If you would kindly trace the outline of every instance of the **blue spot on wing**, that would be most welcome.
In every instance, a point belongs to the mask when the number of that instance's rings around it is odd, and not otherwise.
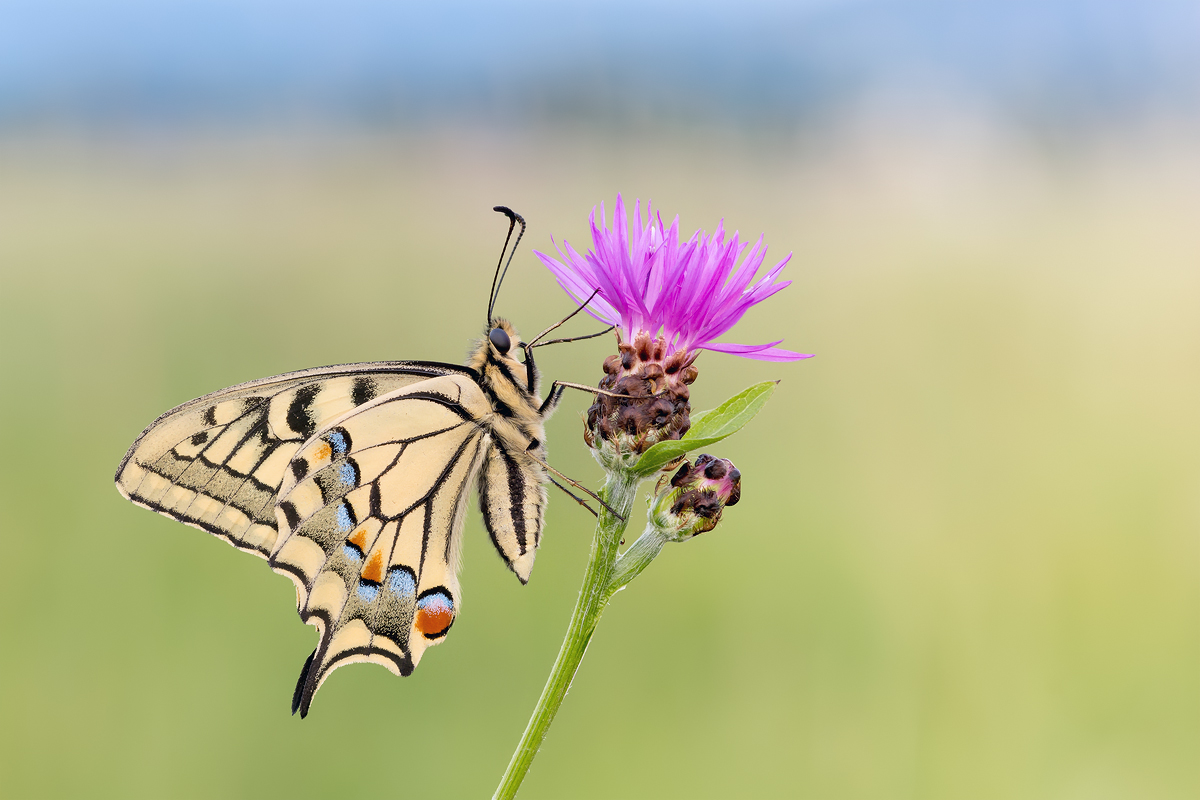
[[[339,505],[335,516],[336,523],[342,532],[349,532],[356,524],[353,513],[348,503],[342,501]]]
[[[365,602],[371,603],[378,594],[379,586],[366,583],[360,583],[357,588],[357,595]]]
[[[326,440],[335,456],[341,456],[346,454],[350,448],[350,440],[348,434],[342,429],[338,428],[331,431],[327,434]]]
[[[353,487],[357,485],[358,481],[358,472],[353,463],[346,461],[341,464],[338,468],[338,473],[341,483],[346,486]]]
[[[360,561],[364,558],[362,552],[355,546],[346,542],[342,548],[344,556],[354,561]]]
[[[416,588],[415,579],[411,571],[403,567],[394,567],[389,571],[388,582],[388,590],[402,598],[409,597],[415,594]]]

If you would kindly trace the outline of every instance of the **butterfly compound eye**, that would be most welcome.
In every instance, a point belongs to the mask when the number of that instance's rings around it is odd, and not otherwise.
[[[506,354],[509,350],[511,346],[511,341],[509,336],[502,328],[492,328],[489,334],[489,338],[492,343],[502,355]]]

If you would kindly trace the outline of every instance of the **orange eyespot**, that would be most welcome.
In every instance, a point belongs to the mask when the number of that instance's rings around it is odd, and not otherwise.
[[[428,638],[435,638],[445,633],[454,620],[453,602],[447,594],[439,590],[419,598],[415,624],[416,629]]]

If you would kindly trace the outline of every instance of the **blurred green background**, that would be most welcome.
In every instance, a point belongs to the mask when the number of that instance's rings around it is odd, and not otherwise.
[[[521,797],[1192,798],[1200,795],[1200,141],[1190,116],[1159,111],[1100,121],[1028,125],[969,102],[916,94],[877,96],[784,124],[632,114],[552,115],[524,125],[439,116],[417,124],[210,122],[0,115],[0,407],[0,523],[6,578],[0,585],[0,793],[5,797],[490,797],[540,691],[569,617],[587,557],[592,518],[555,493],[532,582],[522,588],[495,556],[473,507],[465,532],[464,605],[453,634],[404,681],[372,665],[337,670],[303,722],[287,714],[293,684],[316,635],[296,618],[291,582],[219,541],[122,501],[111,481],[131,440],[163,410],[220,387],[301,367],[396,357],[459,362],[479,330],[505,222],[490,206],[507,203],[531,222],[497,307],[529,335],[572,308],[530,251],[564,238],[586,247],[588,210],[620,191],[680,216],[684,233],[718,223],[766,238],[794,285],[748,315],[727,341],[773,341],[818,357],[786,366],[705,353],[692,402],[706,409],[755,380],[783,379],[769,406],[744,432],[714,448],[744,472],[743,500],[712,534],[669,549],[609,608]],[[570,394],[548,428],[552,463],[593,486],[601,479],[580,438],[584,396]],[[602,339],[544,349],[539,362],[547,377],[594,383],[612,342]]]

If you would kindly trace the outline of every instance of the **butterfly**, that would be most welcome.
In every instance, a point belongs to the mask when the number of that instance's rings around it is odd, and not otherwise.
[[[240,549],[265,558],[273,570],[293,579],[300,618],[318,629],[320,642],[305,662],[293,693],[292,712],[306,716],[315,693],[335,668],[357,662],[378,663],[397,675],[409,676],[428,647],[444,641],[459,612],[461,594],[457,576],[470,486],[477,487],[484,525],[498,554],[522,583],[528,582],[543,532],[548,481],[587,505],[549,475],[554,472],[596,499],[600,498],[547,465],[544,425],[568,386],[597,391],[556,380],[543,401],[532,350],[552,327],[527,344],[508,321],[493,317],[495,299],[508,267],[500,271],[515,224],[522,226],[513,253],[526,227],[522,217],[499,205],[511,222],[489,297],[487,330],[465,366],[423,361],[393,361],[347,364],[291,372],[230,387],[185,403],[161,415],[134,441],[115,473],[117,490],[131,502],[217,536]]]

